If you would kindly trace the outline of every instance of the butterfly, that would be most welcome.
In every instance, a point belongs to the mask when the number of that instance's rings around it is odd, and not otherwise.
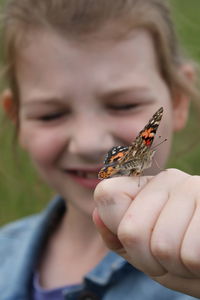
[[[163,115],[163,107],[160,107],[155,113],[144,128],[140,132],[136,138],[130,146],[116,146],[109,150],[106,156],[104,161],[104,165],[101,169],[98,175],[98,179],[104,179],[119,176],[140,176],[144,169],[151,167],[153,157],[155,153],[155,147],[151,148],[152,144],[161,120]]]

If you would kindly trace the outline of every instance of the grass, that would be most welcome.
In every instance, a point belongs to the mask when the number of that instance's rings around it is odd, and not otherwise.
[[[172,149],[172,154],[168,164],[169,167],[175,167],[179,168],[184,171],[188,172],[192,174],[200,174],[200,146],[199,139],[200,141],[199,130],[199,114],[194,107],[191,110],[190,118],[188,122],[187,126],[183,131],[179,133],[174,135],[174,141]],[[170,0],[174,19],[176,26],[177,31],[180,38],[181,43],[187,55],[192,58],[200,64],[200,20],[199,16],[200,6],[200,0]]]
[[[13,145],[13,138],[12,133],[14,129],[8,123],[4,127],[4,134],[1,139],[3,147],[0,152],[1,153],[0,182],[0,189],[1,197],[0,202],[1,206],[0,215],[0,224],[3,224],[9,221],[40,211],[44,207],[51,197],[52,193],[39,179],[31,164],[30,160],[25,153],[18,148],[17,145]]]
[[[52,195],[52,193],[46,186],[41,183],[32,167],[28,157],[22,151],[17,148],[13,151],[12,135],[13,129],[12,125],[8,124],[3,124],[1,137],[0,158],[0,204],[1,208],[0,213],[0,225],[15,219],[40,211],[47,203]],[[187,50],[188,54],[200,62],[200,17],[199,19],[200,4],[200,0],[171,0],[174,18],[176,22],[177,30],[181,37],[181,41]],[[198,132],[198,125],[199,115],[196,119],[194,110],[191,115],[191,118],[185,131],[175,135],[172,151],[172,155],[168,164],[169,167],[176,167],[193,174],[200,174],[200,146],[196,139],[196,135],[199,139]]]

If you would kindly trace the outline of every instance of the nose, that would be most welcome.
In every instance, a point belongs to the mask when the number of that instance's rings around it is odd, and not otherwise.
[[[106,153],[114,144],[114,139],[112,134],[109,128],[109,124],[107,124],[102,120],[94,116],[88,115],[85,117],[79,118],[74,126],[69,140],[68,141],[68,151],[73,154],[76,154],[84,156],[96,157],[100,157]]]

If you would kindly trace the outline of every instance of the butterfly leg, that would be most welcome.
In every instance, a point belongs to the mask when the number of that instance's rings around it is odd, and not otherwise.
[[[156,159],[154,157],[153,160],[154,161],[156,166],[159,170],[160,171],[166,171],[166,169],[161,168],[158,163]]]
[[[138,189],[140,186],[140,182],[141,174],[139,174],[138,177]]]

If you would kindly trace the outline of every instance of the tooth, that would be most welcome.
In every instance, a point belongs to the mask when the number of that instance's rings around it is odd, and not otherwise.
[[[96,172],[91,172],[93,171],[89,172],[88,170],[88,172],[80,170],[77,170],[76,173],[77,176],[86,178],[91,179],[97,178],[97,176]]]
[[[92,172],[87,172],[86,174],[86,178],[91,179],[97,178],[97,177],[96,173]]]
[[[85,177],[85,172],[83,171],[77,171],[77,175],[80,177]]]

